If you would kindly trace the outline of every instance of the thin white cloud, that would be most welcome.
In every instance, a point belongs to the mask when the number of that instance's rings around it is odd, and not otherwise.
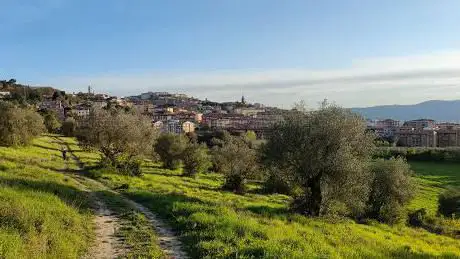
[[[453,99],[460,98],[460,72],[460,51],[450,51],[417,56],[378,58],[359,60],[354,60],[347,68],[322,70],[304,69],[288,70],[284,69],[259,71],[217,71],[185,73],[158,73],[103,75],[98,76],[57,78],[48,82],[56,86],[75,91],[84,90],[86,86],[90,84],[98,91],[102,91],[120,95],[132,95],[147,91],[160,91],[183,92],[194,96],[221,101],[234,100],[240,97],[243,92],[251,101],[286,107],[303,99],[311,106],[316,106],[318,102],[325,98],[347,107],[397,103],[405,104],[423,101],[427,99]]]

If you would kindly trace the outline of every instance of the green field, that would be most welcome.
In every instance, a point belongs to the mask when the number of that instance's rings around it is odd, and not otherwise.
[[[196,179],[181,177],[179,171],[170,171],[159,168],[156,164],[145,165],[146,174],[140,178],[129,177],[105,172],[100,180],[113,188],[129,183],[129,188],[123,191],[126,196],[141,203],[164,218],[181,234],[189,254],[194,258],[434,258],[460,258],[460,240],[446,236],[433,234],[425,230],[412,228],[400,225],[390,226],[374,222],[369,224],[358,224],[350,220],[325,219],[311,218],[289,213],[287,209],[290,198],[283,195],[259,195],[257,185],[252,185],[250,194],[242,196],[220,190],[223,179],[219,174],[202,174]],[[419,174],[416,178],[420,188],[410,209],[426,207],[434,214],[437,196],[447,184],[458,184],[460,165],[431,164],[413,163],[413,167]],[[97,154],[79,153],[84,161],[95,163]]]

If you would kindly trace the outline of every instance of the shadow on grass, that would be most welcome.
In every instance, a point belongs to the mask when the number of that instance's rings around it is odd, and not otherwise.
[[[269,217],[280,216],[286,216],[291,211],[286,207],[280,207],[276,208],[262,205],[258,206],[249,206],[245,207],[245,209],[253,213]]]
[[[56,151],[60,151],[61,150],[57,148],[53,148],[45,146],[38,144],[33,144],[34,147],[36,147],[48,150]]]
[[[413,251],[410,247],[406,246],[390,253],[390,257],[393,258],[408,258],[425,259],[429,259],[434,258],[432,254],[428,254],[415,251]],[[443,253],[441,254],[436,256],[435,258],[446,259],[453,259],[458,258],[458,256],[454,254],[450,253]]]
[[[55,171],[61,171],[62,169],[63,168],[59,168],[48,166],[43,165],[43,163],[48,161],[49,160],[38,161],[34,159],[18,159],[6,157],[2,157],[2,160],[8,161],[17,164],[18,169],[19,168],[23,168],[27,165],[28,166],[32,166],[39,167],[43,169]]]
[[[173,171],[166,171],[169,169],[163,169],[162,167],[156,168],[143,167],[144,171],[143,169],[144,174],[149,175],[155,175],[171,177],[175,177],[182,176],[182,173]]]
[[[86,211],[91,208],[90,203],[89,197],[89,193],[80,190],[74,187],[50,181],[37,180],[19,179],[11,179],[0,177],[0,184],[16,188],[27,190],[32,190],[49,193],[54,195],[60,198],[64,202],[70,206],[74,207],[82,211]]]

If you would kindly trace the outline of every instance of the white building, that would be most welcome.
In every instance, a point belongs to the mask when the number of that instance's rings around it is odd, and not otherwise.
[[[86,108],[78,108],[73,111],[74,112],[76,116],[82,117],[86,117],[90,115],[90,109]]]

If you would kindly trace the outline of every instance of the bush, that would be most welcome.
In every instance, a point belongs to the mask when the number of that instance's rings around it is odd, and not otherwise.
[[[8,146],[25,145],[30,144],[33,139],[45,131],[42,117],[36,112],[26,108],[20,108],[5,102],[0,102],[0,145]]]
[[[126,175],[139,177],[142,176],[142,172],[141,168],[142,164],[142,160],[140,159],[133,159],[131,160],[123,160],[118,162],[117,167],[118,171]]]
[[[221,141],[217,141],[216,145],[213,149],[213,156],[214,166],[219,169],[219,172],[224,173],[225,181],[223,185],[223,189],[235,192],[236,193],[243,194],[246,190],[246,182],[248,178],[254,177],[257,171],[258,167],[256,151],[250,148],[248,143],[243,139],[244,138],[231,136],[226,134]]]
[[[184,150],[181,157],[183,162],[183,168],[185,176],[195,176],[199,173],[204,172],[210,168],[211,164],[210,159],[208,153],[208,147],[204,144],[199,144],[195,142],[190,142]]]
[[[55,112],[47,111],[43,116],[45,126],[49,134],[50,133],[57,133],[61,127],[62,126],[61,123],[58,118],[56,113]]]
[[[69,137],[74,137],[76,134],[76,129],[77,125],[75,119],[71,117],[69,117],[63,122],[62,127],[62,132],[64,136]]]
[[[439,196],[438,205],[438,213],[444,216],[449,217],[456,218],[460,218],[460,188],[452,188],[454,187],[450,188],[444,192]]]
[[[367,216],[386,223],[393,224],[402,220],[405,214],[404,207],[410,200],[413,196],[413,184],[410,175],[410,167],[405,160],[398,158],[399,159],[383,160],[376,160],[371,166],[371,171],[373,175],[373,178],[371,182],[371,189],[369,199],[367,205]]]
[[[410,226],[419,227],[423,227],[426,225],[426,221],[427,213],[425,208],[422,208],[408,214],[408,223]]]
[[[266,169],[267,173],[267,177],[264,182],[264,191],[268,193],[276,193],[289,195],[293,194],[293,184],[289,181],[288,176],[287,174],[278,169],[274,168],[270,168]]]
[[[184,151],[187,146],[188,140],[185,136],[181,135],[167,134],[163,134],[158,138],[156,143],[154,147],[156,153],[160,156],[160,160],[163,162],[163,166],[168,169],[174,170],[180,167],[182,155]]]

